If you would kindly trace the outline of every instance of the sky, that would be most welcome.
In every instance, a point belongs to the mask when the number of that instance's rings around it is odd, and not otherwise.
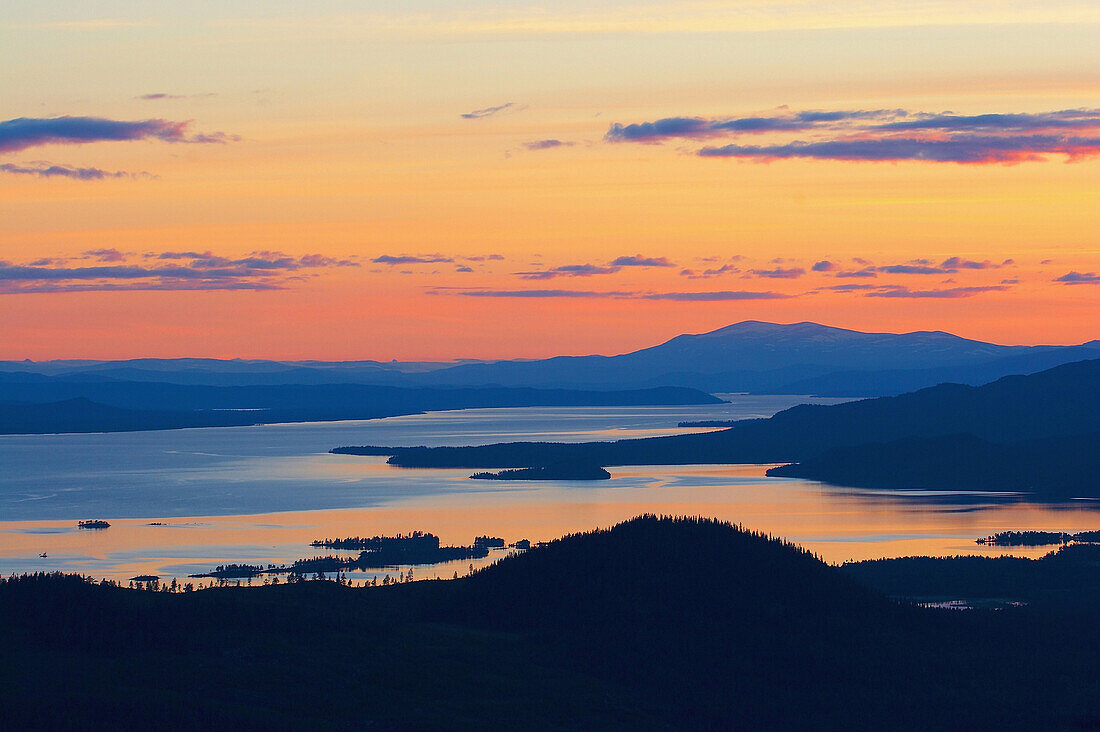
[[[1100,336],[1100,4],[1076,0],[738,0],[658,1],[404,0],[400,2],[42,2],[0,4],[0,186],[0,359],[179,357],[442,360],[623,352],[743,320],[807,321],[869,331],[941,330],[1002,344],[1080,343]]]

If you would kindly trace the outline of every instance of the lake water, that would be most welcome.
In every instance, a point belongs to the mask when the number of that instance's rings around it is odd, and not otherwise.
[[[1010,494],[900,494],[829,486],[808,481],[764,477],[765,466],[638,466],[611,468],[612,480],[597,482],[484,482],[467,480],[470,470],[411,470],[387,466],[384,458],[330,455],[328,449],[347,444],[461,445],[520,440],[582,441],[675,434],[698,430],[676,428],[677,421],[765,416],[799,402],[839,402],[792,397],[726,395],[732,403],[706,406],[464,410],[363,421],[124,433],[0,437],[0,573],[63,569],[121,581],[140,574],[180,578],[226,563],[279,564],[315,554],[308,542],[325,537],[385,534],[423,530],[437,534],[445,544],[469,544],[477,534],[540,541],[617,522],[645,512],[715,516],[795,541],[829,561],[921,554],[1002,554],[1004,549],[978,546],[973,539],[1005,529],[1100,530],[1100,505],[1084,501],[1039,505]],[[415,569],[416,576],[435,577],[467,572],[469,561]],[[106,519],[112,526],[102,531],[77,530],[78,519]],[[1036,556],[1050,548],[1019,548],[1012,553]]]

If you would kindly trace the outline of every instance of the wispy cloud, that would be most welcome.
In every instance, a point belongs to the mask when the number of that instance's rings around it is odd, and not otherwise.
[[[170,264],[156,265],[125,263],[129,256],[116,249],[95,249],[84,252],[83,256],[96,259],[105,264],[90,266],[69,266],[67,260],[43,258],[27,264],[0,263],[0,294],[38,293],[88,291],[161,290],[262,290],[281,289],[302,276],[302,270],[315,270],[332,267],[358,266],[354,261],[314,254],[295,257],[281,252],[258,251],[241,258],[222,257],[211,253],[181,252],[147,253],[141,259],[170,262]]]
[[[548,270],[521,272],[515,273],[523,279],[536,280],[551,279],[557,277],[583,277],[612,274],[618,272],[620,268],[615,266],[605,266],[589,264],[579,264],[577,265],[564,265],[552,268]]]
[[[0,122],[0,152],[8,153],[49,144],[82,144],[106,141],[130,141],[154,139],[170,143],[192,143],[205,144],[235,141],[237,137],[220,132],[206,133],[193,133],[189,131],[190,121],[177,122],[161,119],[152,119],[140,121],[121,121],[102,118],[65,116],[52,118],[18,118]]]
[[[84,251],[83,256],[94,258],[102,262],[121,262],[126,259],[126,255],[117,249],[113,248],[101,248]]]
[[[468,290],[454,291],[432,290],[428,292],[432,294],[449,294],[472,297],[503,298],[584,298],[621,297],[630,293],[618,293],[557,289],[532,289],[528,290]]]
[[[0,172],[15,175],[25,175],[43,178],[67,178],[83,181],[94,181],[108,179],[117,179],[156,178],[152,174],[145,172],[111,171],[93,167],[75,167],[63,165],[44,163],[37,163],[19,164],[5,163],[0,165]]]
[[[887,118],[906,114],[900,110],[876,110],[872,111],[807,111],[769,116],[758,116],[718,119],[709,119],[697,117],[677,117],[665,118],[650,122],[627,124],[612,123],[605,136],[607,142],[658,142],[672,138],[701,139],[740,134],[757,134],[802,131],[856,119]]]
[[[779,267],[769,269],[750,269],[747,275],[755,277],[775,279],[794,279],[802,276],[806,274],[806,270],[801,267],[793,267],[789,268]]]
[[[676,265],[665,257],[647,257],[640,254],[621,256],[614,259],[610,264],[616,267],[674,267]]]
[[[689,292],[674,292],[652,293],[641,295],[640,299],[653,300],[668,300],[686,302],[737,301],[746,300],[785,299],[794,296],[772,292],[738,291],[717,291]]]
[[[668,268],[677,266],[665,257],[650,257],[639,254],[618,256],[607,264],[594,264],[588,263],[563,265],[544,270],[517,272],[516,275],[524,279],[539,280],[551,279],[557,277],[585,277],[595,275],[607,275],[616,273],[625,268]]]
[[[981,293],[1003,291],[1010,289],[1008,285],[993,285],[989,286],[958,287],[926,290],[912,290],[904,286],[887,286],[865,294],[869,297],[896,298],[943,298],[950,299],[970,297]]]
[[[1072,271],[1055,279],[1055,281],[1061,283],[1069,285],[1092,284],[1100,284],[1100,274],[1092,272],[1082,272]]]
[[[1060,154],[1074,160],[1100,155],[1100,136],[1086,138],[1045,135],[1006,137],[960,133],[944,139],[924,138],[895,138],[832,140],[817,142],[798,141],[780,145],[762,146],[747,146],[732,144],[720,147],[706,147],[698,151],[698,155],[705,157],[747,158],[768,161],[793,158],[807,158],[846,161],[894,162],[904,161],[945,162],[964,164],[1015,163],[1044,160],[1048,155]]]
[[[935,275],[952,273],[958,270],[934,266],[913,264],[901,264],[897,265],[888,265],[877,267],[877,271],[892,274]]]
[[[557,139],[544,139],[542,140],[524,142],[522,146],[528,150],[535,151],[545,150],[563,147],[570,147],[576,143],[564,141]]]
[[[731,264],[726,264],[716,268],[708,268],[703,270],[687,269],[680,270],[680,275],[693,279],[704,279],[731,274],[742,273],[741,269]]]
[[[500,105],[488,107],[461,114],[461,118],[468,119],[482,119],[496,115],[507,110],[516,111],[521,107],[514,102],[508,102]]]
[[[766,134],[810,137],[766,144],[745,144],[740,142],[704,147],[695,152],[702,157],[751,159],[764,162],[795,158],[852,161],[917,161],[968,164],[1005,164],[1044,160],[1056,154],[1072,161],[1100,155],[1100,109],[1074,109],[1035,114],[992,114],[970,115],[884,110],[778,112],[770,115],[726,118],[672,117],[649,122],[611,125],[604,138],[610,142],[658,143],[670,139],[696,140]]]
[[[777,299],[784,299],[794,296],[771,292],[734,291],[674,292],[624,291],[603,291],[560,289],[529,289],[517,290],[438,288],[427,291],[435,295],[455,295],[473,297],[498,298],[563,298],[567,299],[588,298],[622,299],[631,300],[660,300],[690,302],[702,302]]]
[[[437,254],[429,255],[382,255],[371,260],[375,264],[397,265],[439,263],[453,263],[455,258]]]
[[[184,94],[156,93],[149,93],[136,96],[135,99],[145,101],[179,100],[186,99],[216,97],[217,93],[207,92],[208,93]]]

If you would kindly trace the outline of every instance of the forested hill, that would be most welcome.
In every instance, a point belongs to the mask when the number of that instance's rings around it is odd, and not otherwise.
[[[0,649],[0,704],[11,729],[131,728],[137,718],[163,729],[721,729],[1087,729],[1100,713],[1094,682],[1100,669],[1100,632],[1095,603],[1056,603],[1056,607],[964,612],[926,610],[890,600],[853,579],[853,575],[902,593],[916,586],[968,591],[974,579],[959,583],[951,559],[929,584],[923,570],[872,566],[860,574],[828,566],[793,545],[712,520],[643,516],[609,529],[571,536],[509,558],[463,579],[356,589],[322,581],[177,593],[130,590],[84,582],[78,577],[41,576],[0,581],[0,620],[8,634]],[[1047,593],[1095,576],[1095,568],[1043,561],[1016,573]],[[280,641],[305,634],[309,642]]]

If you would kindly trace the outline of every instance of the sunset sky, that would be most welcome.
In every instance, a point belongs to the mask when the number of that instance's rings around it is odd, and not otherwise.
[[[214,356],[291,359],[451,359],[622,352],[746,319],[815,322],[864,330],[939,330],[1002,343],[1076,343],[1100,337],[1100,5],[1093,0],[735,0],[661,1],[403,0],[399,2],[44,2],[0,6],[0,245],[0,359]]]

